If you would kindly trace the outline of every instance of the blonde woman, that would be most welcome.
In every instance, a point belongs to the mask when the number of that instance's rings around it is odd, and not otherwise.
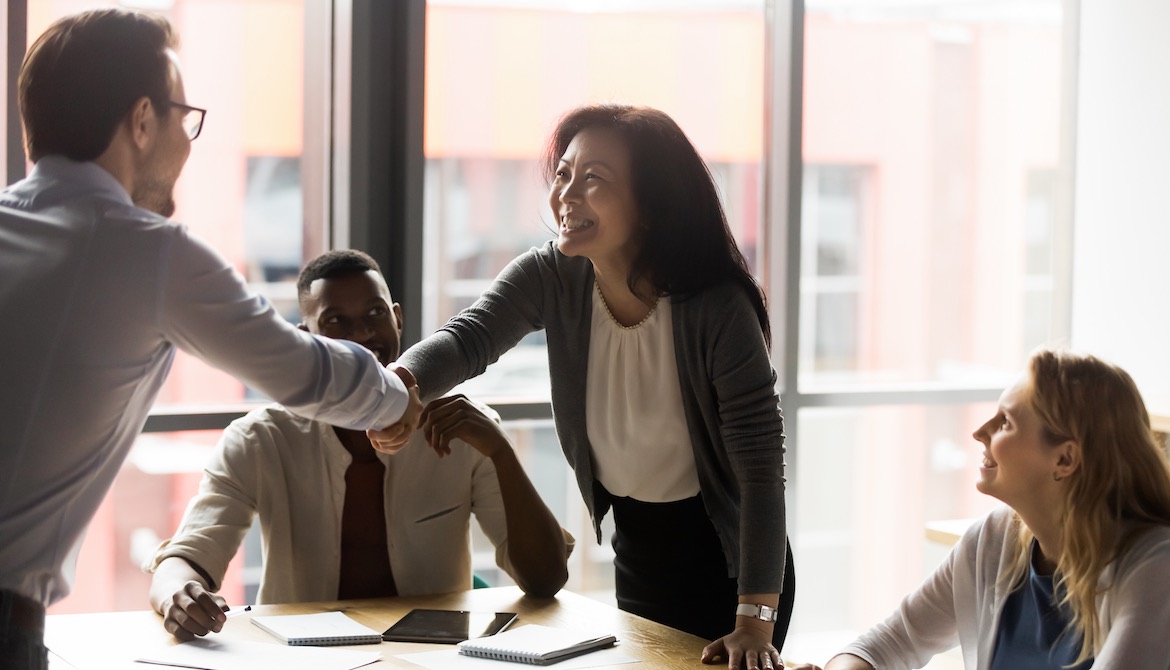
[[[1089,356],[1041,350],[1032,357],[1024,375],[1002,394],[996,414],[973,434],[985,446],[977,489],[1006,503],[967,531],[946,560],[887,620],[871,629],[830,660],[825,670],[920,668],[935,654],[959,644],[968,670],[1075,669],[1165,670],[1170,667],[1170,467],[1150,428],[1148,414],[1134,382],[1124,370]]]

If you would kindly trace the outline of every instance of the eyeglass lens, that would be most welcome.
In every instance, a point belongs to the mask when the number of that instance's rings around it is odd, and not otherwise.
[[[194,110],[183,110],[182,117],[182,125],[189,139],[193,140],[197,137],[200,131],[203,120],[203,115],[200,111]]]

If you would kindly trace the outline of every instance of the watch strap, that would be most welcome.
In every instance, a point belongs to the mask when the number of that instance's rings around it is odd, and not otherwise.
[[[767,622],[775,622],[778,617],[777,609],[766,605],[740,603],[736,609],[736,615],[743,616],[747,616]]]

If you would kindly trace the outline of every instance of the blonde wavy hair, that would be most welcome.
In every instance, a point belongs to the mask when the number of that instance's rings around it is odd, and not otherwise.
[[[1170,525],[1170,462],[1151,429],[1148,411],[1131,376],[1120,368],[1092,356],[1041,349],[1033,354],[1028,365],[1030,378],[1025,397],[1042,424],[1044,436],[1054,445],[1070,440],[1080,445],[1081,463],[1067,479],[1062,518],[1063,548],[1057,562],[1055,581],[1063,604],[1069,607],[1074,615],[1066,634],[1075,634],[1082,642],[1076,665],[1097,655],[1105,641],[1097,608],[1097,598],[1112,585],[1099,583],[1106,566],[1123,556],[1134,540],[1153,525]],[[1004,580],[1018,587],[1027,576],[1033,535],[1024,523],[1018,523],[1014,561]]]

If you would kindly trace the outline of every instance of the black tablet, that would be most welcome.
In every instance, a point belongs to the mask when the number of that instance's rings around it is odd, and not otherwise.
[[[413,609],[381,635],[384,641],[392,641],[454,644],[465,640],[493,635],[505,629],[517,619],[516,613],[506,612],[477,612],[427,609]]]

